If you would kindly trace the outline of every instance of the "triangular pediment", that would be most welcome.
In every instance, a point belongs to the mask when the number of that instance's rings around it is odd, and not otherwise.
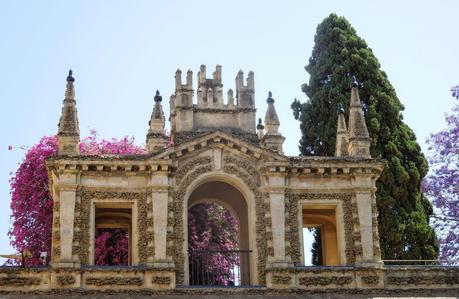
[[[221,131],[214,131],[179,144],[177,144],[158,154],[152,157],[154,159],[168,159],[176,157],[180,157],[197,150],[203,150],[217,147],[231,151],[235,151],[244,156],[250,156],[254,159],[268,159],[274,161],[288,161],[289,158],[275,151],[268,149],[247,141],[237,135]]]

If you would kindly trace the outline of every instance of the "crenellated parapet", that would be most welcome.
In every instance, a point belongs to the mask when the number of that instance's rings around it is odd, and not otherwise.
[[[235,94],[232,88],[227,90],[225,101],[222,79],[222,67],[218,64],[210,79],[206,73],[207,69],[205,65],[201,65],[197,77],[196,101],[193,98],[194,92],[192,79],[193,73],[190,69],[187,73],[185,84],[182,84],[182,74],[181,70],[177,70],[175,75],[176,85],[174,94],[170,97],[170,113],[171,131],[174,136],[193,131],[198,132],[211,131],[217,129],[229,131],[237,131],[256,135],[256,116],[254,82],[254,73],[250,71],[244,83],[244,73],[240,70],[236,77],[236,83]]]

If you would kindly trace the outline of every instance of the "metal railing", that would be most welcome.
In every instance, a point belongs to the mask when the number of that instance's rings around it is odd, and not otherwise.
[[[241,286],[250,284],[249,273],[249,262],[251,250],[228,250],[224,251],[214,250],[193,250],[189,252],[189,284],[193,286]]]
[[[459,261],[451,260],[383,260],[384,264],[387,265],[394,265],[400,266],[407,265],[420,265],[427,266],[431,265],[444,266],[459,266]]]

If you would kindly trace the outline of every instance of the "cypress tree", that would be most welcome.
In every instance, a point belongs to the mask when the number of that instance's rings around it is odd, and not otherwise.
[[[386,75],[372,51],[345,18],[331,13],[317,28],[314,47],[308,64],[305,68],[309,75],[309,83],[302,85],[302,90],[309,99],[303,104],[296,100],[291,104],[295,118],[300,120],[302,136],[299,148],[302,155],[334,155],[337,119],[336,114],[339,102],[345,107],[349,107],[351,76],[356,76],[360,83],[360,95],[371,140],[371,154],[373,158],[384,159],[386,164],[383,172],[377,183],[378,224],[383,259],[437,259],[439,245],[434,231],[429,225],[429,218],[432,213],[432,206],[421,191],[421,183],[428,170],[428,165],[412,130],[405,124],[401,113],[404,109]]]
[[[314,265],[323,265],[323,257],[322,244],[321,229],[319,228],[310,228],[312,229],[308,229],[313,233],[314,241],[312,245],[311,252],[311,264]]]

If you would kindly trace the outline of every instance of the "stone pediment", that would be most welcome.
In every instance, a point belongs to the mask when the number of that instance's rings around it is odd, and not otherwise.
[[[288,162],[289,158],[273,150],[264,148],[246,140],[234,134],[221,131],[213,131],[215,132],[204,133],[197,137],[171,147],[160,153],[152,157],[151,159],[168,159],[177,158],[198,150],[203,150],[207,148],[218,147],[224,148],[238,153],[244,156],[253,157],[253,159],[261,159],[273,161],[283,161]]]

